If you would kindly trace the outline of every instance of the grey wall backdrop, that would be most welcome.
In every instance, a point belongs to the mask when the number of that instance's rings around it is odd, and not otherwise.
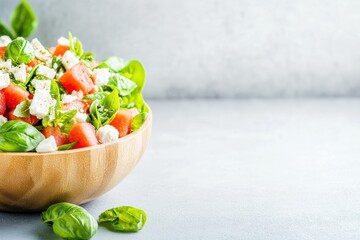
[[[100,59],[115,54],[127,59],[136,58],[141,60],[147,69],[148,79],[145,95],[152,98],[243,97],[360,96],[360,0],[336,0],[328,1],[304,0],[167,0],[29,0],[39,17],[39,28],[34,36],[38,37],[47,45],[54,45],[59,36],[66,36],[69,30],[81,39],[86,49],[96,52]],[[15,0],[0,0],[0,18],[8,20],[11,11],[19,1]]]

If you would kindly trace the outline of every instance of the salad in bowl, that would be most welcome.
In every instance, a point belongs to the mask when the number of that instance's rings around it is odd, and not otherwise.
[[[142,92],[145,81],[145,72],[141,63],[135,60],[125,61],[118,57],[110,57],[101,62],[96,62],[93,52],[84,52],[80,41],[69,33],[68,38],[63,37],[59,38],[55,47],[46,48],[37,38],[29,41],[21,37],[12,40],[7,36],[0,36],[0,152],[51,152],[92,146],[115,141],[139,129],[146,119],[149,110],[142,96]]]

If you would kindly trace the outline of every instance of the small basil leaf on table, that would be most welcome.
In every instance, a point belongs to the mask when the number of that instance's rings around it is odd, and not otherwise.
[[[146,214],[143,210],[129,206],[122,206],[107,210],[99,215],[99,223],[104,223],[104,225],[112,230],[123,232],[136,232],[140,230],[144,227],[147,218]]]
[[[38,22],[35,14],[30,5],[26,0],[22,0],[21,2],[12,13],[10,20],[11,24],[11,25],[17,36],[21,36],[26,37],[30,36],[33,31],[37,28]]]
[[[28,41],[21,37],[16,38],[16,39],[9,43],[6,49],[5,54],[5,59],[11,59],[12,63],[17,65],[22,64],[22,63],[27,64],[34,59],[35,55],[35,52],[31,45]]]
[[[44,136],[33,126],[27,123],[20,120],[13,120],[7,122],[0,127],[0,151],[7,152],[25,152],[34,150],[41,141],[44,140]]]
[[[52,226],[54,233],[60,237],[66,239],[74,239],[85,240],[89,239],[96,233],[98,226],[97,222],[94,217],[89,214],[85,209],[79,206],[66,202],[62,202],[51,205],[46,211],[42,212],[41,217],[43,223]]]

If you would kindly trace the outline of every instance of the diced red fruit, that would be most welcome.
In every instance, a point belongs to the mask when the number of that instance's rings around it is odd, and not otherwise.
[[[60,45],[56,45],[58,46],[54,49],[53,56],[63,56],[66,51],[70,50],[69,46]]]
[[[98,143],[96,136],[95,129],[93,125],[87,122],[82,122],[74,124],[69,133],[68,136],[70,142],[79,142],[73,147],[76,148],[80,148],[87,147],[95,145],[99,144]]]
[[[131,121],[133,117],[133,111],[131,110],[123,109],[119,109],[115,117],[110,123],[110,125],[111,125],[117,129],[119,133],[119,137],[121,138],[130,133],[131,129]]]
[[[6,110],[6,100],[5,95],[1,90],[0,92],[0,115],[4,115],[4,114]]]
[[[88,68],[81,63],[78,63],[70,69],[65,72],[60,78],[59,81],[70,95],[73,91],[81,91],[86,95],[96,90],[93,82],[91,78],[91,74]]]
[[[42,130],[42,134],[47,138],[51,136],[53,136],[55,139],[57,146],[60,146],[69,143],[69,141],[66,136],[62,133],[59,127],[47,127]]]
[[[36,67],[34,66],[38,65],[39,61],[35,58],[27,64],[29,67]]]
[[[39,120],[36,116],[30,115],[27,117],[18,117],[14,115],[14,113],[15,109],[11,109],[13,110],[9,111],[8,115],[8,119],[11,120],[20,120],[28,123],[32,125],[33,125],[37,124]]]
[[[25,100],[29,97],[29,92],[27,92],[27,91],[12,83],[10,83],[10,85],[2,90],[3,94],[4,93],[6,101],[6,105],[8,109],[13,109],[20,103]]]
[[[0,47],[0,58],[4,58],[5,53],[6,49],[6,46],[2,47]]]

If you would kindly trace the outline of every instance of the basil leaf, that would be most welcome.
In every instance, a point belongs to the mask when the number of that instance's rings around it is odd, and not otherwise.
[[[37,28],[38,22],[35,14],[30,5],[26,0],[22,0],[21,2],[16,8],[13,12],[10,19],[11,25],[17,36],[27,37],[31,35],[33,31]]]
[[[70,143],[59,146],[57,150],[60,151],[66,150],[70,150],[79,142],[74,142]]]
[[[131,132],[137,131],[143,124],[145,122],[148,115],[149,114],[145,112],[141,112],[143,113],[140,113],[133,118],[131,122]]]
[[[34,67],[32,69],[28,75],[26,79],[25,85],[26,84],[28,84],[34,77],[38,68],[39,68],[40,64],[39,64]]]
[[[123,232],[136,232],[142,229],[146,222],[147,218],[146,214],[143,210],[136,208],[128,206],[122,206],[107,210],[99,215],[99,223],[110,223],[106,225],[104,225],[112,230]]]
[[[123,76],[121,76],[118,74],[117,74],[110,77],[108,83],[106,84],[106,88],[107,87],[113,90],[113,89],[117,89],[119,91],[119,95],[121,96],[125,96],[130,94],[133,90],[135,90],[137,86],[136,83],[130,80]]]
[[[89,239],[96,233],[98,226],[97,221],[83,208],[79,206],[70,203],[63,202],[52,205],[45,211],[41,213],[41,218],[43,223],[51,226],[55,234],[62,238],[67,239]]]
[[[75,123],[75,121],[76,120],[72,119],[66,123],[63,126],[62,125],[60,129],[63,134],[68,135],[68,134],[70,131],[72,127]]]
[[[146,74],[144,69],[142,65],[139,61],[135,60],[130,60],[132,61],[128,62],[126,66],[119,71],[120,74],[131,80],[136,83],[136,84],[139,88],[139,92],[142,92],[145,82]]]
[[[114,89],[111,93],[102,99],[100,100],[96,100],[91,104],[90,109],[90,119],[96,129],[109,123],[112,121],[120,107],[120,102],[117,89]]]
[[[21,37],[18,37],[10,43],[9,44],[6,49],[5,54],[5,59],[11,59],[13,64],[17,64],[18,65],[22,63],[27,64],[34,59],[35,55],[34,49],[32,47],[28,41]]]
[[[15,37],[11,30],[11,29],[8,28],[3,21],[0,20],[0,36],[5,35],[9,36],[12,39],[16,38]]]
[[[113,56],[106,59],[100,64],[95,68],[109,68],[109,71],[115,73],[119,72],[125,65],[125,61],[122,59],[118,57]]]
[[[7,152],[25,152],[34,150],[41,141],[44,140],[44,137],[36,128],[29,124],[20,120],[13,120],[7,122],[0,127],[0,151]]]
[[[65,124],[72,120],[75,116],[77,112],[77,110],[68,110],[70,111],[63,112],[59,112],[58,118],[56,120],[57,125],[56,123],[57,126],[58,123],[62,123]]]
[[[13,113],[16,117],[28,117],[30,115],[30,111],[29,109],[31,104],[31,100],[25,99],[27,100],[22,101],[21,103],[17,105]]]
[[[68,33],[68,37],[70,45],[69,48],[70,46],[70,51],[72,51],[75,55],[76,56],[80,58],[83,54],[83,51],[82,44],[75,36],[74,38],[70,32]]]
[[[95,93],[86,95],[83,99],[87,100],[91,100],[93,101],[97,99],[100,100],[104,98],[105,97],[111,93],[108,92],[97,92]]]

